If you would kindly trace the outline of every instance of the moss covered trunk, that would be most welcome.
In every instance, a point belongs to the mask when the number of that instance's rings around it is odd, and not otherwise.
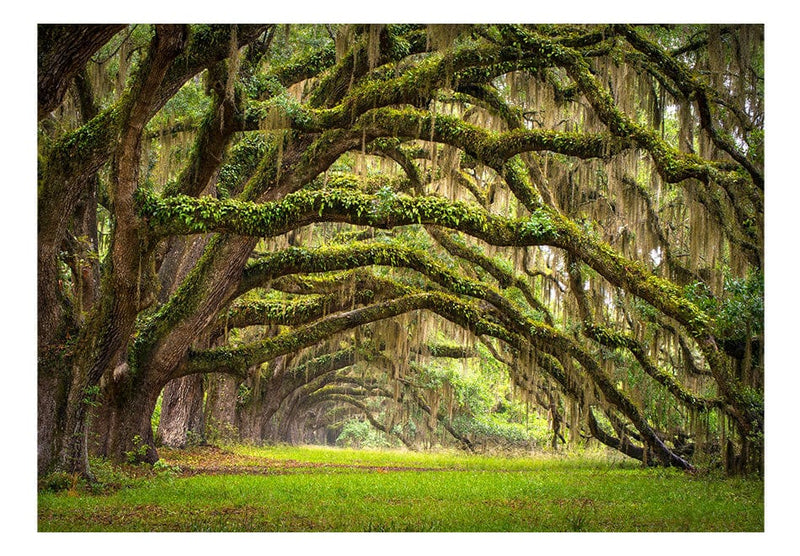
[[[139,377],[130,377],[127,366],[123,365],[114,370],[114,377],[105,384],[98,405],[91,421],[92,439],[92,453],[116,462],[141,462],[154,463],[158,460],[151,419],[162,387],[161,383],[146,382]]]
[[[38,433],[38,474],[42,476],[58,467],[59,457],[65,438],[65,417],[67,404],[66,399],[69,389],[69,373],[60,365],[39,366],[37,389]]]

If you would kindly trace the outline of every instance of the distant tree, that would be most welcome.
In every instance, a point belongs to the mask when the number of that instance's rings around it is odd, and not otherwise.
[[[590,437],[647,463],[689,468],[721,461],[732,471],[759,470],[763,464],[763,27],[755,25],[227,25],[41,26],[39,45],[39,472],[59,468],[88,474],[88,449],[116,460],[146,444],[145,461],[157,460],[150,416],[165,385],[189,375],[232,375],[241,407],[251,404],[249,427],[253,435],[265,435],[267,415],[282,413],[284,426],[298,426],[300,416],[346,405],[391,434],[421,410],[468,446],[445,407],[452,381],[423,382],[442,339],[480,350],[506,368],[518,397],[550,414],[554,441],[563,434]],[[353,361],[309,367],[345,351]]]

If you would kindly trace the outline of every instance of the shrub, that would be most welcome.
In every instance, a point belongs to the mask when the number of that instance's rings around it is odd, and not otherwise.
[[[364,448],[383,448],[397,446],[398,444],[395,439],[387,437],[386,434],[373,428],[370,423],[356,418],[352,418],[345,422],[339,435],[336,440],[336,445],[341,447]]]
[[[94,476],[94,481],[90,484],[92,492],[96,494],[113,492],[122,488],[127,488],[135,485],[135,479],[125,471],[122,467],[115,465],[110,461],[104,458],[92,458],[90,461],[90,467]]]
[[[73,484],[73,476],[65,472],[53,472],[41,479],[39,483],[39,489],[42,490],[54,492],[58,492],[69,489]]]
[[[145,461],[149,447],[148,445],[143,443],[141,438],[139,435],[135,435],[133,439],[134,449],[125,452],[126,461],[130,464],[137,464]]]
[[[206,442],[211,445],[218,446],[233,444],[239,442],[239,431],[237,427],[231,423],[221,422],[212,418],[206,427]]]

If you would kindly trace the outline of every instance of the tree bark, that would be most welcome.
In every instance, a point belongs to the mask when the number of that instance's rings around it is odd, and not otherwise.
[[[237,390],[240,379],[230,375],[221,373],[210,373],[208,377],[208,386],[205,409],[206,437],[211,443],[222,441],[227,442],[239,440],[238,426],[236,415]]]
[[[147,276],[148,261],[152,256],[141,242],[140,220],[136,212],[134,194],[138,186],[142,131],[151,114],[156,93],[170,63],[179,53],[185,37],[182,26],[162,26],[157,30],[146,59],[133,87],[137,93],[126,107],[125,123],[112,170],[112,180],[115,192],[112,211],[115,221],[108,266],[101,292],[107,298],[97,305],[88,325],[83,329],[72,371],[72,379],[67,402],[65,438],[61,449],[60,466],[66,470],[89,475],[87,442],[88,436],[88,405],[85,400],[98,385],[103,374],[113,362],[119,359],[133,332],[136,316],[151,300]],[[129,396],[139,411],[149,406],[150,412],[133,416],[133,410],[119,410],[126,420],[119,428],[112,420],[110,430],[134,430],[143,439],[146,435],[151,452],[146,458],[155,458],[149,421],[158,393],[145,392]],[[127,439],[114,436],[108,440],[114,444],[108,453],[118,454],[134,440],[129,434]],[[141,422],[148,422],[147,430],[142,430]],[[129,398],[121,395],[114,403]]]
[[[131,377],[126,363],[117,367],[108,379],[104,381],[101,400],[92,420],[93,452],[114,461],[135,463],[139,462],[154,463],[158,460],[151,420],[163,384],[147,382],[141,377]]]
[[[161,411],[156,436],[156,444],[176,448],[183,448],[189,443],[201,441],[204,437],[203,393],[203,376],[198,374],[180,378],[170,381],[165,387],[162,393]]]
[[[72,80],[94,54],[118,32],[123,29],[124,25],[116,24],[112,25],[38,25],[38,117],[40,121],[60,104]]]
[[[38,457],[37,462],[38,474],[42,476],[54,470],[64,438],[65,426],[66,399],[69,388],[69,378],[58,360],[49,364],[39,366],[37,387],[38,435]]]

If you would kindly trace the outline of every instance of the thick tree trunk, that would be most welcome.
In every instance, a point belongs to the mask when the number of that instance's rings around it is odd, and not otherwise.
[[[285,373],[286,358],[282,356],[275,359],[269,366],[264,376],[253,379],[249,379],[243,384],[249,389],[247,399],[238,401],[236,408],[237,421],[239,425],[240,439],[258,444],[268,439],[271,432],[270,422],[285,398],[291,391],[290,386],[297,381]]]
[[[114,376],[104,387],[100,404],[92,421],[93,450],[96,454],[117,462],[139,462],[154,463],[159,459],[156,451],[151,419],[162,385],[158,383],[149,383],[139,380],[132,380],[127,374],[127,366],[123,365],[114,370]]]
[[[186,80],[204,68],[231,55],[227,41],[202,41],[186,46],[185,25],[159,26],[147,57],[122,101],[105,111],[81,130],[64,135],[49,152],[44,152],[39,200],[38,300],[39,308],[39,359],[44,362],[63,349],[75,320],[59,283],[58,253],[76,206],[85,191],[97,185],[88,181],[113,154],[110,195],[115,223],[113,244],[108,259],[112,270],[97,308],[89,318],[93,321],[78,343],[73,364],[61,365],[67,375],[61,380],[42,362],[39,367],[39,470],[59,468],[86,473],[87,393],[93,393],[103,373],[108,371],[130,341],[136,315],[153,295],[147,275],[152,271],[152,254],[139,225],[133,198],[139,183],[141,133],[147,121],[171,97]],[[56,106],[84,63],[120,26],[41,26],[39,40],[39,113],[41,118]],[[143,424],[149,420],[155,398],[149,390],[141,394],[145,402],[126,394],[114,407],[101,408],[107,418],[99,420],[113,430],[135,429],[152,446],[152,433]],[[237,26],[238,47],[254,40],[267,26]],[[124,453],[122,436],[102,440],[103,453]],[[133,408],[123,407],[128,401],[144,413],[132,418]],[[94,290],[83,295],[84,309],[93,299]],[[231,28],[221,28],[218,35],[231,36]],[[181,63],[173,65],[176,55],[186,55]],[[223,116],[231,121],[229,111]]]
[[[56,469],[60,452],[64,442],[64,417],[66,410],[69,381],[69,375],[56,366],[51,366],[47,368],[39,368],[37,389],[38,413],[38,474],[42,476]]]
[[[156,435],[156,442],[160,445],[177,448],[182,448],[189,444],[201,441],[204,437],[203,394],[204,396],[203,376],[198,374],[186,376],[169,382],[165,387],[162,393],[162,398],[160,419]]]
[[[125,106],[122,133],[117,144],[111,173],[114,192],[112,212],[115,223],[107,270],[100,292],[104,299],[96,304],[83,329],[75,347],[75,357],[71,366],[71,381],[66,403],[64,440],[59,451],[58,466],[67,471],[89,475],[88,452],[89,412],[102,377],[121,357],[133,333],[136,316],[153,299],[149,281],[146,277],[152,255],[150,249],[142,240],[140,222],[136,212],[134,196],[138,183],[141,160],[142,131],[152,112],[158,89],[171,62],[179,53],[186,37],[184,26],[167,26],[158,28],[143,66],[134,81],[132,101]],[[135,444],[134,437],[139,437],[139,445],[147,447],[138,459],[157,461],[149,420],[161,386],[152,394],[153,383],[149,388],[130,388],[125,391],[115,386],[118,382],[111,377],[111,391],[120,395],[107,398],[101,422],[111,434],[102,444],[101,454],[119,460]],[[42,280],[47,281],[47,268],[42,268],[42,257],[62,234],[63,225],[72,215],[81,190],[68,189],[74,196],[67,214],[59,214],[59,200],[55,188],[47,198],[51,203],[40,203],[40,217],[47,216],[40,223],[50,234],[40,234],[40,302],[42,298]],[[45,295],[44,311],[52,313],[52,305]],[[50,342],[44,341],[40,322],[40,345],[48,346]],[[82,185],[87,179],[72,180]],[[127,382],[123,372],[121,382]]]
[[[294,410],[297,404],[295,400],[288,400],[286,405],[276,415],[277,422],[276,433],[276,440],[279,442],[285,442],[290,444],[294,444],[293,440],[296,435],[296,416]]]
[[[206,429],[206,438],[211,442],[218,442],[239,441],[238,425],[236,415],[237,392],[240,380],[230,375],[219,373],[208,374],[208,387],[206,397],[205,415]]]
[[[281,434],[281,440],[293,446],[304,444],[306,426],[306,422],[304,418],[294,417],[285,422],[285,425]]]
[[[257,444],[263,441],[264,427],[264,416],[262,400],[252,400],[247,406],[239,408],[237,412],[237,421],[239,424],[240,439],[245,442]]]

